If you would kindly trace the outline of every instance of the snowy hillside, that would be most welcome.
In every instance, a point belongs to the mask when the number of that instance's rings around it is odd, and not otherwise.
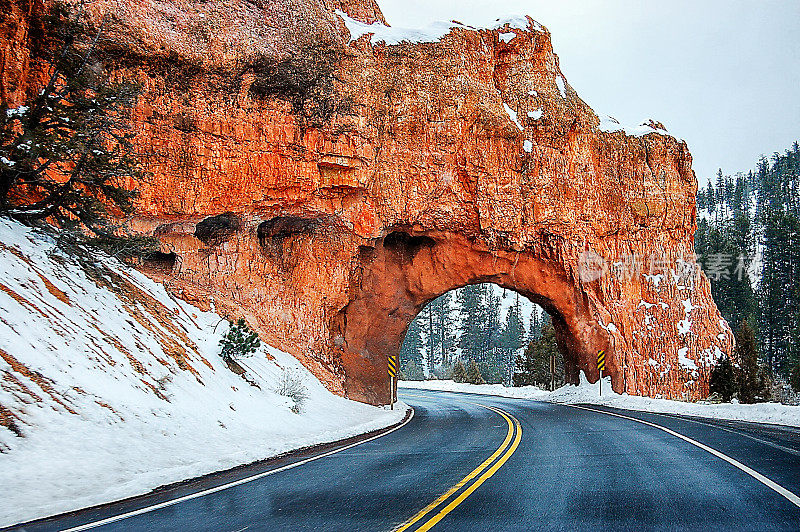
[[[295,448],[339,439],[393,424],[403,416],[404,410],[387,411],[332,395],[291,356],[268,346],[241,362],[252,385],[229,369],[219,356],[219,341],[228,326],[219,316],[171,298],[161,285],[107,257],[85,268],[59,250],[50,237],[0,217],[0,487],[0,526],[144,493],[158,486],[273,456]],[[307,387],[307,397],[298,414],[292,411],[295,401],[274,391],[285,374]]]

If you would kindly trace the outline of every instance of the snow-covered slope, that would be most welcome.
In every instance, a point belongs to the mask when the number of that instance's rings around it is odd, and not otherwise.
[[[228,324],[218,316],[171,298],[160,284],[108,257],[95,258],[87,268],[59,250],[50,237],[0,217],[0,487],[0,526],[143,493],[158,486],[272,456],[300,447],[339,439],[393,424],[403,416],[404,409],[389,411],[344,399],[328,392],[294,357],[268,346],[241,362],[254,386],[230,370],[219,357],[219,341]],[[292,412],[294,401],[273,391],[286,371],[303,381],[309,395],[299,415]]]
[[[596,404],[631,410],[659,413],[668,413],[710,418],[779,424],[800,427],[800,406],[791,406],[774,403],[744,404],[705,404],[627,395],[612,392],[610,376],[603,379],[601,396],[599,382],[590,385],[582,371],[580,385],[565,385],[552,392],[545,391],[533,386],[505,388],[501,385],[473,385],[446,380],[438,381],[401,381],[398,385],[399,389],[420,389],[462,392],[522,399],[531,399],[566,404]]]

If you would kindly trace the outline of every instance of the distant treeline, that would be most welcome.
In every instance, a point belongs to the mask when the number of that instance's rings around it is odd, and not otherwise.
[[[478,284],[467,286],[447,293],[428,304],[411,324],[401,349],[401,366],[404,376],[409,379],[420,379],[432,375],[438,378],[450,378],[458,360],[467,368],[471,360],[476,364],[484,381],[488,383],[511,383],[517,356],[528,343],[541,335],[542,322],[541,311],[538,307],[533,307],[532,316],[527,320],[523,319],[523,307],[531,308],[530,304],[521,304],[519,295],[505,312],[500,289],[490,284]]]
[[[698,227],[695,237],[695,246],[698,259],[711,281],[713,297],[725,319],[736,329],[745,321],[754,329],[760,358],[773,375],[786,378],[800,363],[800,211],[800,148],[796,141],[790,149],[761,159],[755,170],[731,176],[719,172],[715,180],[697,192]]]

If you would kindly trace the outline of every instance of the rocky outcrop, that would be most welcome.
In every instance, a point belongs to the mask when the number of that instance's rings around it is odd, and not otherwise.
[[[364,30],[364,24],[384,21],[378,7],[370,1],[190,2],[125,3],[103,0],[90,4],[92,24],[106,13],[111,41],[102,51],[107,68],[142,82],[143,95],[134,118],[137,148],[147,159],[151,180],[127,184],[139,191],[138,214],[130,226],[157,235],[175,264],[163,280],[174,293],[193,302],[247,317],[267,341],[295,354],[334,391],[376,404],[387,400],[386,357],[398,350],[410,321],[427,302],[451,289],[477,282],[493,282],[521,293],[551,312],[572,382],[582,369],[591,380],[597,380],[596,353],[603,349],[615,391],[695,400],[707,394],[708,374],[717,356],[732,349],[732,334],[711,300],[709,283],[695,265],[693,250],[696,181],[686,143],[667,135],[656,121],[632,135],[601,120],[567,83],[553,51],[549,31],[531,19],[498,21],[494,28],[476,29],[455,25],[442,35],[416,35],[422,42],[398,42],[380,24]],[[6,88],[15,73],[4,70],[3,99],[12,104],[15,92]],[[23,50],[6,31],[3,54]]]

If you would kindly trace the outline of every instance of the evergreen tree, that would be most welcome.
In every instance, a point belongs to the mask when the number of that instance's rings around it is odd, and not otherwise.
[[[458,345],[460,352],[460,356],[465,359],[475,359],[479,352],[483,341],[482,314],[482,285],[468,285],[459,290],[456,297],[457,304],[462,317]]]
[[[0,108],[0,213],[27,223],[42,221],[52,222],[76,237],[91,236],[110,246],[120,238],[120,229],[109,222],[109,213],[116,215],[131,213],[133,193],[122,186],[125,180],[139,181],[144,175],[141,162],[133,150],[129,118],[137,100],[138,88],[136,84],[109,76],[102,61],[96,55],[96,44],[102,35],[100,30],[89,34],[79,21],[81,13],[71,14],[66,7],[56,4],[47,25],[48,31],[37,51],[50,66],[44,86],[23,105],[13,109]],[[118,250],[121,257],[155,250],[153,239],[134,239]]]
[[[229,321],[229,330],[220,341],[221,350],[220,357],[227,363],[235,362],[237,357],[245,357],[255,353],[261,344],[257,333],[248,326],[244,319],[240,318],[237,322]]]
[[[436,342],[436,334],[437,330],[433,322],[433,314],[431,306],[432,302],[426,305],[420,312],[415,319],[421,332],[422,344],[421,359],[428,373],[432,372],[437,363],[438,348]]]
[[[482,344],[480,353],[476,360],[495,368],[500,372],[505,365],[504,352],[500,335],[501,329],[501,322],[500,318],[501,306],[501,299],[497,291],[497,285],[485,284],[483,286],[484,293],[483,306],[481,314],[482,320]]]
[[[413,359],[410,359],[405,361],[402,365],[399,375],[399,380],[420,381],[425,380],[425,375],[421,366]]]
[[[505,369],[497,365],[492,365],[485,363],[478,363],[477,367],[484,383],[493,384],[504,384],[505,380],[505,376],[504,373]]]
[[[456,382],[461,383],[466,382],[467,374],[465,367],[460,359],[455,362],[453,366],[452,375],[452,380]]]
[[[709,388],[711,394],[718,394],[723,402],[730,402],[736,393],[736,380],[733,366],[729,358],[725,357],[722,361],[717,364],[712,370],[710,375]]]
[[[745,186],[743,178],[739,178],[736,186],[731,178],[722,176],[721,171],[718,177],[718,192],[721,186],[722,193],[716,193],[716,200],[720,206],[717,217],[710,223],[703,219],[698,220],[698,226],[695,235],[695,250],[704,269],[711,282],[713,297],[721,313],[729,323],[739,323],[745,319],[753,320],[757,305],[748,269],[750,265],[753,246],[749,209],[749,201],[744,198]],[[735,202],[736,189],[742,197]]]
[[[524,344],[527,335],[521,314],[518,293],[514,304],[508,311],[505,323],[497,337],[498,348],[501,352],[501,364],[493,368],[481,366],[480,368],[486,381],[490,383],[506,382],[508,386],[512,384],[514,365],[517,354]],[[499,380],[496,380],[495,374],[499,375]]]
[[[475,360],[477,362],[495,365],[502,363],[498,348],[497,337],[500,326],[499,318],[500,300],[491,285],[485,284],[469,285],[458,291],[457,301],[463,317],[458,343],[462,358]]]
[[[792,388],[795,392],[800,392],[800,362],[793,367],[791,372],[789,381]]]
[[[800,358],[800,288],[797,281],[800,276],[800,148],[796,141],[788,151],[760,159],[755,170],[732,177],[717,173],[715,184],[710,182],[698,196],[698,219],[695,247],[712,285],[712,294],[723,316],[732,324],[747,322],[758,326],[754,333],[760,353],[766,361],[769,372],[786,378]],[[707,266],[724,255],[732,259],[730,275],[712,275]],[[761,254],[761,267],[754,280],[749,277],[753,265],[751,259],[757,249]],[[700,215],[703,208],[711,217]]]
[[[523,354],[517,357],[517,365],[514,377],[514,386],[521,386],[533,385],[543,388],[549,388],[551,383],[551,358],[555,359],[555,370],[554,382],[556,387],[563,385],[564,381],[564,366],[563,357],[558,348],[552,323],[549,322],[542,327],[542,336],[530,343]]]
[[[484,384],[485,382],[475,361],[473,360],[469,360],[466,368],[466,372],[465,376],[464,381],[471,384]]]
[[[427,306],[428,311],[427,318],[430,337],[429,354],[429,365],[431,369],[439,364],[448,365],[449,359],[453,356],[456,345],[456,332],[453,326],[451,302],[453,296],[448,292],[430,302]]]
[[[533,341],[541,336],[542,323],[541,314],[541,310],[538,306],[534,306],[534,307],[529,324],[529,329],[527,337],[528,342]]]
[[[793,349],[796,345],[795,325],[800,309],[800,303],[796,288],[796,282],[800,273],[800,224],[795,216],[780,209],[766,206],[764,210],[763,237],[763,264],[760,288],[760,316],[761,344],[764,350],[769,367],[780,374],[788,374]]]
[[[422,367],[423,355],[425,345],[424,344],[419,320],[416,317],[410,324],[400,350],[400,355],[399,357],[401,366],[408,361],[413,361],[417,366]]]
[[[766,371],[759,363],[757,351],[757,346],[754,333],[747,321],[743,321],[736,332],[736,356],[739,363],[738,388],[738,394],[740,402],[748,404],[768,400],[771,383]]]

